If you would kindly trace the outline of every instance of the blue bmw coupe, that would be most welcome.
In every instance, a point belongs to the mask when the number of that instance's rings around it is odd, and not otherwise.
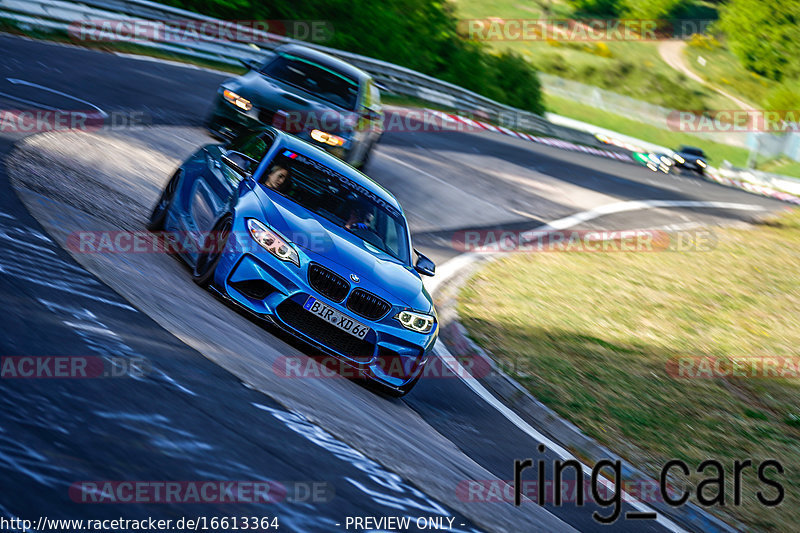
[[[164,238],[185,243],[177,251],[193,270],[193,280],[253,314],[270,321],[346,364],[356,375],[370,379],[391,395],[400,396],[411,390],[421,376],[438,335],[437,315],[420,275],[434,275],[434,263],[412,248],[408,225],[400,205],[390,193],[363,174],[324,151],[290,134],[269,127],[236,138],[228,144],[208,144],[189,157],[169,180],[151,214],[147,229],[164,232]]]

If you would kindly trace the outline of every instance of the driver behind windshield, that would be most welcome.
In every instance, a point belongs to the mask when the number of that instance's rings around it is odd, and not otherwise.
[[[373,217],[366,207],[362,205],[352,206],[345,228],[350,229],[368,229]]]

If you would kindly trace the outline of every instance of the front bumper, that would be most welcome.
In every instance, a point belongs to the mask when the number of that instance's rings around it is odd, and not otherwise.
[[[213,108],[205,124],[207,128],[217,135],[226,138],[233,138],[247,131],[256,129],[265,124],[258,119],[258,109],[254,107],[249,111],[245,112],[236,108],[231,104],[224,100],[221,94],[218,93],[214,102]]]
[[[695,161],[686,160],[684,163],[676,163],[676,166],[682,169],[701,174],[704,174],[705,168],[700,165]]]
[[[399,389],[416,378],[422,371],[438,337],[438,324],[426,335],[405,329],[393,318],[401,306],[395,306],[381,319],[374,321],[357,315],[340,303],[333,302],[313,289],[307,281],[307,261],[301,258],[301,267],[282,262],[265,251],[261,253],[251,247],[243,253],[234,245],[229,245],[218,265],[214,281],[218,292],[228,300],[259,318],[267,320],[325,353],[334,357],[355,370],[358,375],[393,389]],[[303,305],[310,295],[338,311],[368,326],[372,329],[363,340],[341,330],[303,309]]]
[[[228,139],[232,139],[243,133],[257,129],[266,125],[281,129],[281,121],[275,118],[275,111],[254,107],[248,111],[243,111],[224,100],[222,96],[218,93],[211,113],[207,119],[205,125],[211,132],[220,137]],[[317,141],[311,138],[309,132],[304,130],[299,132],[293,131],[289,132],[311,144],[325,150],[340,159],[346,160],[352,149],[353,141],[346,141],[344,145],[335,147]]]

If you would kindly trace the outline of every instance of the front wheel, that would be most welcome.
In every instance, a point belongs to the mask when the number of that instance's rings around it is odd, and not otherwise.
[[[225,215],[216,223],[214,227],[204,240],[202,248],[199,253],[193,271],[192,278],[195,283],[202,287],[207,287],[212,283],[216,269],[225,248],[230,235],[233,223],[233,219],[231,215]]]
[[[172,177],[164,189],[158,201],[154,207],[151,213],[146,226],[149,231],[163,231],[166,220],[177,186],[181,173],[180,168]]]
[[[369,146],[365,152],[361,162],[357,169],[363,172],[366,168],[367,164],[369,163],[371,155],[377,141],[373,141]]]

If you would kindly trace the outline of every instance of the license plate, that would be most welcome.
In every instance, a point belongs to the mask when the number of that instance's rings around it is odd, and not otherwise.
[[[370,328],[325,304],[315,298],[310,296],[306,301],[303,307],[308,311],[344,331],[362,340],[370,332]]]

